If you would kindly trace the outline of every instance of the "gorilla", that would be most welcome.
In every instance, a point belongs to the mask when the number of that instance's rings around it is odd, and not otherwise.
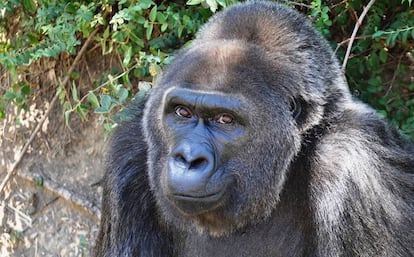
[[[201,30],[190,46],[180,51],[158,80],[143,106],[133,103],[128,110],[134,117],[118,126],[111,140],[104,185],[101,226],[93,256],[106,257],[209,257],[370,256],[398,257],[414,255],[414,146],[371,108],[352,97],[338,63],[327,43],[304,16],[277,3],[254,1],[235,5],[212,17]]]

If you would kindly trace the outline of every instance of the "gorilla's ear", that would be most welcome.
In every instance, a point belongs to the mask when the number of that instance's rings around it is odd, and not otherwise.
[[[292,97],[291,96],[290,103],[290,110],[294,119],[297,121],[295,122],[299,122],[302,111],[302,104],[300,99],[296,99]]]

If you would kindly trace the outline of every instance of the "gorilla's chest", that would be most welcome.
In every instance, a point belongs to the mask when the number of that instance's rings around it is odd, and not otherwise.
[[[175,250],[174,256],[179,257],[259,257],[270,257],[303,256],[310,254],[305,250],[308,243],[304,235],[303,230],[281,222],[277,222],[272,224],[266,223],[259,224],[244,231],[239,232],[230,236],[217,238],[212,237],[205,235],[201,235],[195,232],[188,235],[180,240],[179,246]]]

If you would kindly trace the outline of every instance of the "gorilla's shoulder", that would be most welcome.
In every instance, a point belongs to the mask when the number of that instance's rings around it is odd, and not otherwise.
[[[408,138],[403,135],[384,118],[380,116],[377,112],[370,107],[358,101],[349,101],[344,104],[342,111],[336,113],[334,117],[327,121],[324,136],[320,138],[315,149],[316,155],[330,165],[337,165],[342,167],[345,165],[352,165],[346,170],[360,170],[372,164],[370,168],[375,169],[387,167],[393,169],[400,165],[411,168],[401,169],[405,172],[414,173],[414,144]],[[359,160],[363,163],[358,167]]]

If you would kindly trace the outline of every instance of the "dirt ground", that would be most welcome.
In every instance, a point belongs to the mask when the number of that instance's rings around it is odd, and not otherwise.
[[[0,198],[0,256],[90,256],[91,249],[98,231],[100,199],[101,191],[99,184],[103,174],[103,160],[105,144],[101,127],[95,122],[88,122],[88,125],[82,124],[77,128],[72,130],[61,125],[54,129],[53,138],[48,137],[48,130],[40,133],[18,168],[16,173],[7,185]],[[6,168],[13,160],[14,155],[24,141],[18,138],[16,131],[12,131],[16,127],[2,124],[4,136],[0,138],[1,151],[0,180],[4,179]],[[13,134],[14,138],[7,138]],[[53,126],[50,122],[47,126]]]

